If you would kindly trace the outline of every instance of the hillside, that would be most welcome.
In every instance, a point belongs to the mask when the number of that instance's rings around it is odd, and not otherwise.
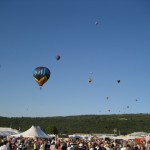
[[[0,117],[0,126],[3,127],[11,127],[15,129],[21,129],[21,131],[24,131],[29,128],[33,125],[40,126],[46,133],[52,132],[53,127],[57,128],[58,132],[61,133],[71,133],[69,134],[76,133],[113,133],[114,128],[115,129],[122,134],[126,134],[139,131],[150,132],[150,125],[149,127],[150,121],[150,115],[148,114],[123,114],[121,115],[83,115],[79,116],[51,117],[43,117],[35,118],[23,117],[19,118],[14,117],[10,118],[6,117]]]

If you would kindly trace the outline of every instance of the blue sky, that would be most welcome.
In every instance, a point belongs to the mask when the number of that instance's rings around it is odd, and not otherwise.
[[[0,3],[0,94],[0,116],[18,117],[23,116],[37,117],[79,115],[94,114],[111,114],[134,113],[149,113],[150,97],[150,68],[149,70],[150,62],[150,1],[148,0],[85,0],[47,0],[43,1],[37,0],[26,1],[12,0],[1,0]],[[38,66],[44,66],[50,68],[51,74],[50,79],[46,82],[41,91],[33,77],[33,70]],[[88,79],[91,71],[93,82],[89,84]],[[56,61],[55,56],[60,53],[61,59]],[[119,85],[117,82],[118,79],[122,81]],[[94,22],[98,22],[97,26]],[[108,101],[105,97],[109,97]]]

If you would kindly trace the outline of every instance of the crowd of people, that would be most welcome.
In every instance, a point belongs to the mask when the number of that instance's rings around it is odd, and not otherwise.
[[[133,140],[129,140],[127,141],[123,140],[119,140],[105,139],[93,138],[89,140],[81,139],[69,139],[65,140],[61,139],[53,140],[55,139],[45,139],[35,138],[37,139],[29,138],[16,138],[12,137],[14,138],[0,138],[0,150],[150,150],[150,149],[147,143],[144,141],[137,143]]]

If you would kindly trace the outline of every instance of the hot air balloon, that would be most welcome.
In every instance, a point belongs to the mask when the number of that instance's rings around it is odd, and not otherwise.
[[[39,66],[40,67],[35,68],[33,74],[33,76],[35,80],[38,84],[40,86],[40,90],[42,88],[43,84],[47,82],[51,74],[50,70],[48,68]]]
[[[88,78],[88,82],[91,83],[92,82],[92,78]]]
[[[60,55],[56,55],[56,59],[57,61],[60,60]]]
[[[99,22],[95,21],[95,25],[98,25],[98,23]]]
[[[119,83],[122,81],[118,80],[116,81]]]

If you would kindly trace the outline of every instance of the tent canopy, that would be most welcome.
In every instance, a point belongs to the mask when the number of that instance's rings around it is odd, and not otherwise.
[[[49,138],[49,136],[44,133],[38,125],[38,127],[32,126],[32,127],[24,132],[20,133],[21,134],[11,135],[14,137],[30,137],[35,138],[33,137],[44,138]]]
[[[128,135],[138,137],[143,137],[148,135],[148,133],[142,132],[135,132]]]
[[[8,136],[16,134],[19,134],[19,131],[15,129],[3,127],[0,127],[0,136]]]
[[[133,136],[125,135],[121,135],[119,136],[114,137],[114,139],[119,139],[128,140],[132,140],[136,138]]]

